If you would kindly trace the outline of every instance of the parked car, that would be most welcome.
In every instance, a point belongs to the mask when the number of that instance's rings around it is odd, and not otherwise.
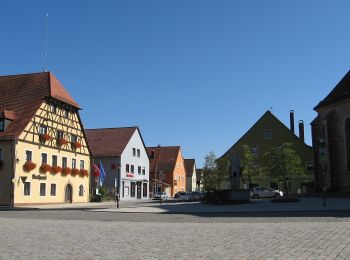
[[[189,192],[179,192],[179,200],[182,201],[190,201],[192,200],[191,196]]]
[[[275,198],[283,196],[283,192],[279,190],[271,189],[273,188],[261,187],[256,187],[251,189],[250,194],[251,198],[257,199],[260,198]]]
[[[167,200],[169,199],[168,195],[164,192],[160,192],[162,193],[158,193],[154,194],[153,199],[158,200]]]
[[[198,191],[195,191],[190,193],[191,197],[191,199],[195,201],[200,200],[202,200],[204,196],[203,195],[202,193]]]
[[[180,194],[180,192],[176,192],[174,196],[174,198],[179,198]]]

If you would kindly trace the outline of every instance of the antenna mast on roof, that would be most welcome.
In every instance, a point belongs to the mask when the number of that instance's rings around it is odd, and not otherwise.
[[[46,64],[47,54],[47,49],[48,33],[48,12],[45,17],[45,21],[46,25],[45,34],[44,51],[43,67],[43,71],[46,72],[47,72]]]

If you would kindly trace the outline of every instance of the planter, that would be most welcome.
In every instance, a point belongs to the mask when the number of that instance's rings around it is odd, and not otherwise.
[[[52,167],[50,165],[46,164],[42,164],[39,169],[40,172],[43,173],[50,172],[52,171]]]
[[[36,168],[36,164],[30,161],[28,161],[24,163],[23,167],[24,171],[29,172],[34,169]]]
[[[71,174],[72,171],[71,168],[67,167],[66,168],[62,168],[62,173],[63,175],[67,175]]]
[[[81,169],[80,171],[80,175],[81,177],[88,176],[89,175],[87,170],[85,169]]]
[[[82,147],[81,143],[77,142],[73,142],[72,141],[71,146],[73,149],[77,149]]]
[[[62,168],[58,166],[53,166],[51,172],[52,174],[56,174],[62,171]]]
[[[43,134],[39,135],[39,138],[40,142],[45,143],[47,141],[51,140],[52,139],[50,135],[46,134]]]
[[[80,170],[78,169],[72,169],[72,175],[79,175],[80,174]]]
[[[59,140],[58,138],[58,145],[60,146],[69,144],[67,143],[69,142],[65,139],[64,138],[60,138]]]

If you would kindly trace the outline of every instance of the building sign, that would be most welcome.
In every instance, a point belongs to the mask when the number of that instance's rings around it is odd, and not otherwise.
[[[33,181],[34,179],[41,180],[46,180],[47,178],[47,176],[35,175],[34,173],[32,176]]]

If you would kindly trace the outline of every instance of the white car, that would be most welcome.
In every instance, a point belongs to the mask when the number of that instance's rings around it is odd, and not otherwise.
[[[256,188],[252,188],[250,194],[251,198],[257,199],[260,198],[276,198],[281,197],[283,196],[283,192],[279,190],[275,190],[271,188],[263,187],[254,187]]]
[[[189,192],[179,192],[179,197],[178,197],[180,201],[191,201],[192,199],[192,198]]]
[[[153,199],[158,200],[167,200],[169,199],[168,195],[164,192],[160,192],[162,193],[158,193],[154,194],[154,195]]]

